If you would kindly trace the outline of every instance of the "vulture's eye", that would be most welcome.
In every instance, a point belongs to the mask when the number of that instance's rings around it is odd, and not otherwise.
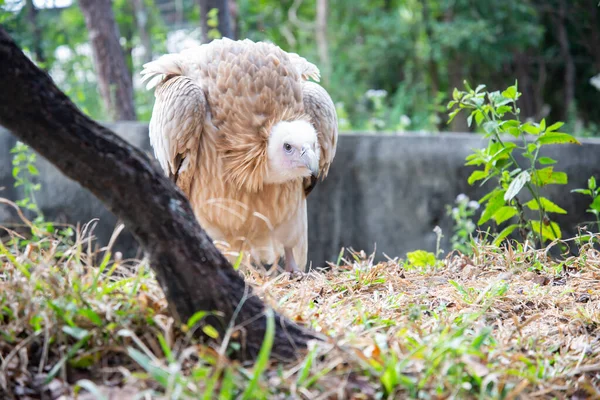
[[[284,146],[284,150],[288,153],[291,153],[292,151],[292,146],[290,144],[286,143],[284,143],[283,148]]]

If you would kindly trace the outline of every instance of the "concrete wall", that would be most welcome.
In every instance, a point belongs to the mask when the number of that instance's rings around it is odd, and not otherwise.
[[[443,247],[447,248],[451,230],[451,221],[446,215],[446,204],[452,204],[458,193],[464,193],[476,200],[486,192],[482,189],[470,186],[465,182],[473,168],[464,166],[464,159],[471,149],[481,147],[484,142],[480,136],[465,134],[444,134],[435,135],[400,134],[396,135],[373,135],[351,134],[341,136],[336,156],[328,178],[318,186],[309,197],[309,259],[316,265],[323,265],[326,260],[335,261],[342,246],[370,252],[376,247],[379,260],[383,255],[404,257],[406,252],[417,249],[434,250],[436,238],[433,229],[438,224],[444,232]],[[45,160],[38,158],[42,189],[37,199],[47,219],[73,223],[99,218],[96,233],[101,243],[107,243],[117,220],[91,194],[63,176]],[[600,140],[584,140],[582,145],[558,145],[549,147],[543,154],[560,160],[555,169],[567,172],[570,180],[567,186],[550,186],[544,193],[570,213],[558,219],[566,235],[576,233],[575,224],[592,219],[586,211],[589,200],[580,195],[568,193],[571,189],[586,186],[588,177],[594,175],[600,179]],[[0,197],[16,200],[22,195],[13,185],[10,150],[16,141],[8,132],[0,128],[0,189]],[[131,143],[152,154],[147,134],[147,125],[139,123],[106,124]],[[117,247],[129,255],[135,254],[136,244],[130,234],[124,234]],[[16,222],[15,214],[6,207],[0,205],[0,226]]]

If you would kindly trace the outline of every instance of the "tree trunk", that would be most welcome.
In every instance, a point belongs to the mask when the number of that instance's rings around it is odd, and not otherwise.
[[[211,29],[216,29],[213,27],[209,26],[208,19],[208,14],[211,10],[216,8],[218,11],[218,25],[216,28],[222,37],[233,38],[233,35],[231,27],[229,7],[227,0],[199,0],[201,19],[201,38],[203,43],[208,43],[214,39],[209,33]]]
[[[327,33],[327,24],[328,4],[328,0],[317,0],[316,5],[316,22],[315,27],[316,31],[315,33],[319,57],[321,65],[320,68],[322,71],[323,81],[327,83],[330,71],[330,66]]]
[[[232,36],[231,39],[236,39],[240,37],[239,32],[239,26],[238,17],[239,11],[238,6],[235,0],[228,0],[228,4],[230,16],[229,20],[231,24],[231,32]]]
[[[598,5],[593,2],[588,5],[590,7],[591,31],[589,43],[588,48],[595,62],[596,69],[600,71],[600,30],[598,26]]]
[[[45,70],[49,67],[45,65],[46,59],[42,47],[42,35],[40,27],[37,18],[38,11],[33,2],[33,0],[26,0],[26,4],[27,18],[31,32],[31,36],[33,40],[33,50],[37,63],[42,65]]]
[[[221,314],[208,316],[204,322],[211,324],[223,338],[228,325],[244,324],[243,340],[239,356],[243,358],[255,358],[261,346],[266,330],[265,306],[217,249],[197,221],[187,200],[180,190],[155,167],[144,153],[87,117],[56,87],[48,75],[37,68],[22,52],[0,26],[0,124],[51,162],[67,176],[81,184],[103,202],[128,228],[147,252],[151,265],[166,296],[171,310],[179,321],[185,322],[198,311],[214,311]],[[276,326],[272,356],[282,359],[292,359],[315,335],[274,313]]]
[[[450,94],[456,87],[460,90],[465,90],[464,79],[465,79],[464,64],[461,60],[459,55],[452,52],[449,53],[451,58],[448,64],[448,70],[450,87],[449,90]],[[470,128],[468,125],[466,114],[462,114],[462,116],[454,118],[450,124],[450,128],[452,132],[470,132]]]
[[[137,28],[140,38],[140,42],[143,49],[143,54],[142,61],[144,64],[148,62],[152,61],[152,45],[147,25],[148,21],[148,14],[144,0],[133,0],[133,6],[135,11]]]
[[[430,79],[430,95],[431,100],[435,100],[439,92],[440,82],[438,66],[433,56],[433,51],[430,51],[427,62],[427,68]],[[422,1],[422,9],[424,24],[424,30],[428,43],[433,43],[433,32],[432,27],[434,22],[433,18],[430,14],[429,4],[429,0]],[[438,112],[434,111],[436,116],[438,116]]]
[[[97,74],[100,93],[111,118],[115,120],[136,120],[136,116],[133,98],[133,88],[131,75],[127,67],[124,54],[119,42],[120,36],[118,28],[115,22],[110,0],[79,0],[80,7],[85,17],[93,52],[93,56]]]
[[[514,52],[513,57],[515,68],[514,74],[518,82],[518,87],[520,92],[523,93],[519,100],[519,107],[521,111],[521,116],[525,118],[535,117],[537,113],[533,97],[535,92],[533,86],[532,75],[529,61],[532,57],[526,52]]]
[[[561,56],[565,63],[564,80],[564,112],[563,119],[567,120],[575,97],[575,90],[576,68],[570,49],[570,44],[566,24],[566,6],[564,0],[561,0],[559,7],[558,15],[555,19],[557,27],[557,33]]]

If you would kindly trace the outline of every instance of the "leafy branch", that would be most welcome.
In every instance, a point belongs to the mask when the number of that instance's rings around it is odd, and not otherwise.
[[[481,186],[493,178],[498,181],[496,187],[478,201],[486,205],[477,224],[481,226],[492,219],[499,225],[517,216],[518,222],[507,226],[496,236],[495,245],[499,243],[518,229],[525,240],[532,239],[541,246],[547,240],[561,239],[560,226],[549,217],[549,213],[566,214],[566,210],[540,194],[540,188],[552,184],[566,184],[568,180],[567,173],[555,171],[553,166],[557,161],[551,158],[540,156],[541,147],[553,144],[580,144],[572,135],[557,131],[564,125],[561,121],[548,126],[543,118],[539,123],[531,122],[522,123],[519,118],[520,110],[517,105],[517,101],[521,95],[517,89],[517,83],[503,91],[485,92],[485,85],[480,85],[474,90],[465,82],[466,91],[461,91],[455,88],[453,92],[453,100],[448,103],[449,123],[463,110],[470,111],[467,121],[470,127],[475,120],[476,125],[482,129],[488,141],[487,148],[476,150],[466,158],[466,164],[484,168],[475,170],[468,179],[469,185],[481,181]],[[525,215],[525,208],[537,212],[540,219],[528,219]],[[519,198],[524,188],[532,198],[523,204]],[[522,156],[530,161],[521,165],[515,157],[515,151],[520,151]]]

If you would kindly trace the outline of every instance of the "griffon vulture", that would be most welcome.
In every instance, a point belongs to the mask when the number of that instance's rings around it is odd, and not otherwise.
[[[323,87],[307,79],[319,80],[320,73],[317,67],[299,55],[286,52],[272,44],[247,40],[239,41],[221,39],[173,54],[168,54],[146,64],[141,74],[149,89],[155,88],[155,103],[149,127],[150,140],[156,157],[165,172],[187,196],[201,225],[213,240],[225,241],[234,249],[250,252],[256,261],[270,263],[284,256],[286,272],[305,268],[307,259],[307,196],[316,184],[318,178],[325,179],[335,155],[338,132],[336,109],[331,99]]]

